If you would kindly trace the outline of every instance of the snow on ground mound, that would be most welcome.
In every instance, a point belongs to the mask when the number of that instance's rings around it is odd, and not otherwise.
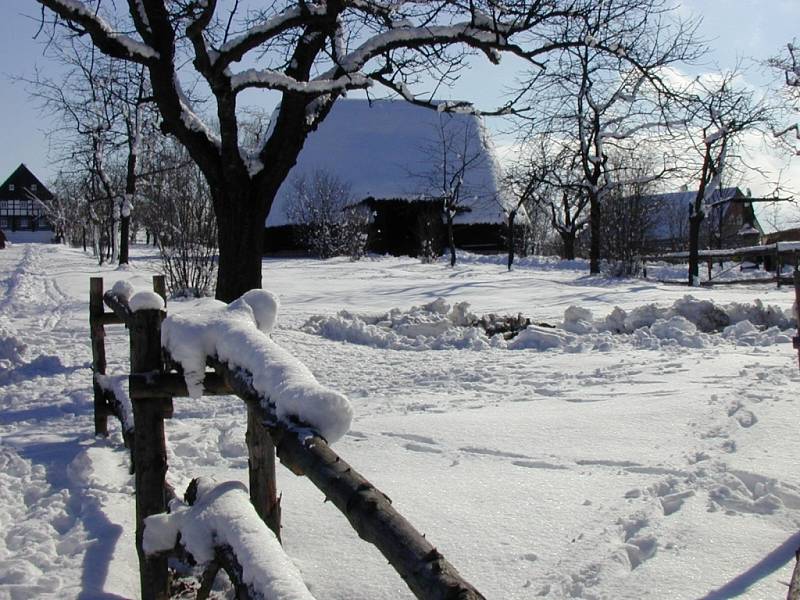
[[[590,310],[572,305],[566,310],[563,321],[556,327],[531,324],[508,342],[501,335],[487,336],[485,328],[477,326],[484,321],[470,312],[468,304],[463,302],[451,306],[442,298],[406,311],[396,308],[379,315],[362,315],[343,310],[333,317],[314,316],[305,323],[301,330],[335,340],[397,350],[486,349],[491,347],[540,350],[560,349],[567,352],[606,351],[625,343],[641,348],[657,349],[666,346],[702,348],[730,342],[740,345],[761,346],[790,342],[794,325],[791,315],[776,306],[765,306],[759,299],[751,304],[734,303],[721,305],[687,295],[670,306],[644,305],[628,312],[618,307],[604,318],[596,320]]]
[[[167,317],[162,326],[162,346],[182,365],[187,386],[191,397],[201,397],[207,357],[216,357],[233,368],[241,368],[253,375],[252,385],[269,403],[274,404],[278,418],[290,422],[295,418],[313,427],[331,443],[339,439],[348,431],[352,417],[352,409],[346,397],[320,385],[309,369],[271,339],[268,333],[274,325],[277,314],[277,300],[271,293],[263,290],[252,290],[229,305],[210,299],[197,300],[184,304],[185,310]]]
[[[301,330],[334,340],[351,342],[373,347],[406,350],[473,349],[479,350],[490,347],[489,338],[479,329],[473,326],[478,317],[469,312],[469,305],[465,302],[450,305],[442,297],[432,302],[403,311],[395,307],[388,312],[377,315],[360,315],[345,310],[332,317],[318,316],[311,317],[303,326]]]
[[[27,349],[27,345],[0,324],[0,368],[7,369],[13,365],[23,362],[23,355]]]

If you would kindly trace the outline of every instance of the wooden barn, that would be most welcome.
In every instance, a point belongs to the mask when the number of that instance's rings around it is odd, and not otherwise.
[[[267,254],[299,250],[297,232],[305,226],[296,209],[298,180],[312,178],[321,172],[331,176],[348,188],[344,205],[368,207],[369,220],[367,250],[372,252],[416,256],[427,243],[438,249],[444,247],[446,234],[443,206],[445,194],[454,179],[452,173],[462,170],[458,178],[460,198],[454,221],[455,242],[459,248],[489,252],[504,250],[507,200],[500,185],[500,168],[480,117],[470,114],[441,112],[395,100],[344,99],[337,102],[326,120],[309,136],[294,168],[280,189],[266,222],[265,250]]]
[[[54,197],[42,182],[23,164],[20,165],[0,186],[0,228],[11,241],[50,241],[52,234],[52,227],[47,218],[44,203]]]

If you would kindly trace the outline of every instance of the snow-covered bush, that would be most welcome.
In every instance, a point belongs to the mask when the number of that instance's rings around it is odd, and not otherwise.
[[[317,170],[310,177],[302,176],[296,177],[292,182],[292,194],[288,214],[296,224],[296,233],[299,243],[310,253],[321,258],[328,258],[339,255],[346,255],[357,261],[365,253],[370,215],[368,208],[354,204],[349,185],[329,172]]]

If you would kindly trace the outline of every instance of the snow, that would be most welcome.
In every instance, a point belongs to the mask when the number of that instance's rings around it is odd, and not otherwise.
[[[197,498],[194,506],[185,506],[178,500],[171,505],[171,514],[150,516],[146,519],[143,546],[149,554],[173,549],[180,533],[181,543],[200,566],[213,562],[215,546],[230,546],[242,569],[243,582],[262,593],[264,598],[279,598],[283,600],[313,600],[298,570],[286,554],[275,536],[260,518],[251,504],[247,487],[238,481],[218,483],[212,479],[200,478],[197,482]]]
[[[309,176],[320,170],[330,172],[349,185],[353,201],[357,202],[367,198],[415,200],[441,196],[441,176],[431,171],[431,153],[439,142],[440,118],[444,120],[448,135],[462,135],[465,129],[472,132],[466,156],[480,156],[466,171],[462,188],[463,204],[471,211],[458,214],[455,223],[505,223],[504,205],[511,209],[511,201],[505,197],[500,184],[500,168],[479,116],[472,114],[443,114],[402,101],[380,100],[342,99],[335,103],[330,113],[315,132],[310,134],[290,175],[279,190],[267,220],[267,226],[291,225],[292,180],[302,175]],[[456,143],[448,152],[451,168],[458,164]]]
[[[111,293],[119,297],[123,302],[128,302],[135,293],[133,286],[129,281],[125,280],[119,280],[113,285],[111,289]]]
[[[501,257],[461,255],[455,268],[406,258],[368,257],[354,264],[348,260],[272,259],[264,261],[264,281],[281,301],[281,315],[270,331],[275,343],[309,367],[318,383],[348,396],[354,408],[351,429],[337,442],[336,451],[393,500],[394,505],[488,598],[519,600],[534,598],[741,598],[745,600],[784,597],[800,538],[800,440],[796,434],[800,370],[785,327],[794,299],[794,289],[756,283],[693,289],[638,279],[621,280],[589,275],[586,262],[526,257],[508,273]],[[107,287],[123,278],[136,289],[146,289],[158,267],[157,250],[133,244],[130,271],[119,272],[77,249],[45,244],[13,244],[0,254],[0,598],[139,597],[131,468],[115,421],[108,440],[93,436],[91,352],[87,327],[90,276],[104,276]],[[356,536],[345,519],[310,482],[279,467],[284,547],[311,593],[320,598],[406,599],[413,596],[380,554]],[[300,329],[314,317],[395,314],[395,321],[410,323],[411,308],[430,305],[442,296],[449,307],[469,303],[459,315],[524,315],[582,346],[582,353],[568,352],[569,343],[546,350],[497,346],[408,350],[333,339]],[[239,398],[222,396],[174,400],[175,416],[166,422],[170,484],[182,491],[195,476],[247,483],[246,410]],[[110,378],[125,374],[130,357],[126,329],[108,325],[106,343]],[[169,315],[196,312],[196,300],[170,302]],[[254,301],[241,309],[252,335],[258,319]],[[680,336],[705,342],[703,348],[678,343]],[[714,324],[718,308],[731,322]],[[215,593],[231,593],[222,582]]]
[[[129,306],[132,312],[137,312],[143,310],[165,310],[165,303],[163,298],[155,292],[146,290],[142,290],[132,295],[129,299]]]
[[[319,384],[309,369],[270,339],[268,334],[274,326],[277,314],[277,301],[275,295],[263,290],[251,290],[229,305],[211,299],[202,299],[194,302],[190,311],[168,316],[162,324],[162,345],[183,368],[185,379],[191,398],[201,397],[207,357],[216,357],[233,369],[242,369],[251,374],[253,387],[262,394],[264,406],[274,405],[277,417],[290,424],[297,419],[312,427],[331,443],[340,439],[349,429],[352,418],[352,409],[346,397]]]

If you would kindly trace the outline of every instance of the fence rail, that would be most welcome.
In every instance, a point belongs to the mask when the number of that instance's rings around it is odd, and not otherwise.
[[[275,477],[275,455],[292,473],[305,476],[343,513],[359,536],[377,547],[417,597],[432,600],[455,598],[468,600],[484,598],[438,551],[433,544],[393,508],[391,500],[331,449],[326,440],[305,423],[289,424],[277,418],[274,406],[250,385],[254,375],[241,369],[232,369],[212,356],[207,358],[210,370],[204,375],[204,395],[238,395],[247,407],[247,434],[250,500],[259,516],[280,540],[280,506]],[[160,326],[167,312],[154,309],[131,311],[125,299],[111,292],[103,293],[102,278],[92,278],[90,288],[90,329],[92,342],[95,398],[95,433],[107,436],[107,416],[117,416],[124,423],[124,416],[98,381],[106,372],[104,340],[106,325],[124,323],[129,330],[131,350],[129,392],[133,415],[133,427],[128,439],[136,481],[137,547],[140,563],[142,599],[169,598],[169,577],[165,555],[146,555],[142,542],[145,518],[166,512],[168,499],[174,494],[166,481],[167,459],[164,431],[164,419],[173,417],[173,398],[189,395],[183,377],[171,369],[173,363],[160,346]],[[163,277],[154,277],[154,290],[164,298]],[[111,309],[111,313],[104,312],[103,303]]]
[[[784,267],[790,266],[796,270],[800,264],[800,242],[778,242],[773,244],[738,248],[699,250],[700,263],[705,262],[707,267],[708,279],[700,285],[720,285],[766,283],[777,283],[777,287],[793,284],[793,276],[783,274]],[[712,273],[713,262],[730,261],[736,263],[733,268],[741,265],[745,262],[763,262],[765,271],[775,273],[771,277],[730,280],[720,280]],[[675,252],[642,257],[642,261],[645,277],[647,273],[647,263],[659,262],[676,263],[681,263],[689,261],[689,252]],[[671,280],[663,283],[673,283]],[[728,268],[725,272],[732,270]]]

